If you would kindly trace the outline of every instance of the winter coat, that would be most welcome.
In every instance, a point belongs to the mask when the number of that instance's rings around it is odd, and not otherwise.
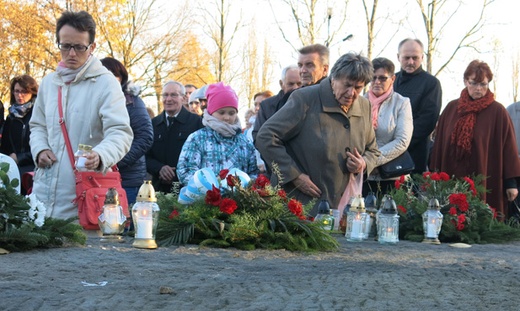
[[[152,124],[154,132],[154,140],[151,148],[146,155],[147,170],[152,176],[152,183],[155,190],[168,193],[171,192],[171,184],[162,183],[159,177],[159,172],[164,165],[168,165],[172,167],[176,168],[180,153],[183,145],[190,134],[203,127],[202,118],[195,114],[191,113],[183,107],[182,107],[173,124],[168,128],[167,120],[164,112],[152,119]],[[177,176],[173,181],[178,181]]]
[[[26,115],[22,118],[15,117],[13,114],[9,114],[6,119],[4,125],[1,142],[0,152],[7,155],[14,153],[16,154],[20,176],[27,172],[33,171],[35,167],[32,156],[29,143],[30,131],[29,124],[32,114],[32,108],[30,108]]]
[[[355,147],[362,156],[366,163],[366,174],[370,173],[374,169],[379,153],[371,120],[371,109],[368,100],[362,97],[358,97],[347,113],[342,110],[332,91],[330,78],[326,78],[318,84],[295,90],[281,109],[265,122],[258,133],[256,140],[256,146],[267,163],[276,163],[281,174],[284,189],[289,194],[305,204],[313,199],[295,188],[292,181],[303,173],[308,175],[314,184],[318,186],[322,192],[321,199],[327,199],[332,207],[337,207],[351,175],[347,169],[346,162],[346,150],[353,152]],[[278,177],[274,173],[270,181],[277,183]],[[319,199],[311,213],[316,215]]]
[[[377,160],[376,165],[379,166],[387,163],[396,158],[406,151],[410,143],[413,130],[413,121],[410,100],[406,97],[404,97],[394,91],[381,105],[378,114],[378,126],[375,132],[378,148],[381,153]],[[368,179],[371,180],[381,180],[376,168]]]
[[[138,95],[140,94],[140,88],[132,83],[128,83],[125,87],[124,92],[126,100],[126,108],[130,119],[130,123],[134,136],[129,152],[123,158],[117,165],[119,169],[122,179],[122,185],[124,188],[131,187],[140,187],[146,177],[146,166],[145,153],[151,148],[153,141],[153,130],[151,120],[144,103]]]
[[[206,127],[191,134],[186,141],[182,149],[177,167],[177,171],[179,178],[183,185],[187,185],[195,172],[202,168],[209,168],[217,175],[221,170],[226,169],[236,168],[245,172],[254,179],[258,173],[258,169],[256,161],[255,149],[252,143],[242,132],[232,137],[225,137],[209,127]]]
[[[512,122],[515,130],[515,134],[518,152],[519,158],[520,156],[520,102],[517,102],[512,104],[507,107],[507,112],[508,112]]]
[[[431,140],[430,135],[434,130],[439,117],[442,103],[442,91],[440,82],[437,78],[425,71],[421,67],[411,74],[401,71],[396,74],[396,78],[393,85],[394,91],[410,99],[412,109],[414,130],[408,150],[415,164],[415,168],[414,173],[423,174],[427,169],[429,150]]]
[[[431,171],[441,171],[458,178],[469,177],[473,174],[482,174],[487,177],[482,183],[490,193],[484,193],[482,198],[492,207],[507,217],[508,213],[505,180],[520,177],[520,161],[518,156],[513,125],[504,107],[499,102],[494,102],[477,114],[471,146],[471,155],[459,161],[456,156],[456,145],[451,144],[451,137],[459,117],[457,112],[458,100],[454,100],[447,105],[441,116],[437,127],[430,165]]]
[[[76,205],[71,202],[76,198],[75,189],[75,178],[60,124],[58,109],[58,88],[62,87],[62,102],[64,118],[73,151],[77,150],[79,144],[91,145],[99,155],[103,172],[121,160],[129,150],[133,137],[128,114],[125,108],[126,101],[120,85],[111,72],[106,69],[96,57],[92,56],[70,84],[65,84],[61,76],[54,72],[44,77],[40,85],[30,124],[31,133],[30,138],[31,151],[36,164],[39,153],[45,150],[51,150],[58,160],[48,169],[36,169],[33,190],[39,200],[45,204],[48,217],[61,218],[75,217],[78,213]]]

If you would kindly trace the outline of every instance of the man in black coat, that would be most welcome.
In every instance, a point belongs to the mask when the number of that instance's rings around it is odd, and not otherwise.
[[[431,141],[430,136],[435,128],[440,113],[442,102],[442,92],[441,85],[438,79],[429,73],[423,70],[422,65],[424,50],[421,40],[408,38],[400,42],[398,52],[398,59],[401,65],[401,71],[396,74],[396,78],[393,85],[394,91],[410,99],[412,110],[414,128],[411,141],[408,150],[415,164],[415,169],[413,173],[421,174],[427,170],[430,143]]]
[[[181,83],[174,81],[169,81],[163,86],[162,95],[164,111],[156,117],[152,119],[152,124],[154,131],[154,141],[152,147],[148,152],[146,156],[147,171],[152,175],[152,183],[156,191],[170,193],[172,188],[172,183],[179,180],[175,171],[181,150],[184,143],[190,134],[203,127],[201,117],[195,114],[191,113],[183,107],[183,102],[185,94],[185,88]]]

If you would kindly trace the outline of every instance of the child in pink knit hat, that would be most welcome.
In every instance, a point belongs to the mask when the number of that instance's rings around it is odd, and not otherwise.
[[[251,141],[242,133],[242,129],[238,115],[238,97],[231,87],[219,82],[209,86],[206,92],[207,101],[207,107],[203,115],[203,123],[205,127],[191,134],[184,144],[180,155],[177,167],[177,173],[180,181],[186,186],[196,171],[202,168],[210,168],[216,174],[225,169],[236,168],[245,172],[255,179],[258,172],[256,161],[255,150]]]

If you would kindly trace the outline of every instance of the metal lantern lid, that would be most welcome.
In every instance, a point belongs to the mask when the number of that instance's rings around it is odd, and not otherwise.
[[[369,192],[364,201],[365,206],[367,210],[368,211],[376,211],[377,209],[377,198],[373,192]]]
[[[361,195],[357,195],[359,196],[356,196],[351,204],[350,210],[348,211],[354,212],[365,213],[366,211],[363,197]]]
[[[152,185],[150,180],[146,180],[141,186],[138,193],[136,200],[138,202],[156,202],[157,200],[155,193],[155,191]]]
[[[384,202],[381,207],[381,213],[387,215],[396,215],[397,213],[397,207],[395,202],[391,196],[390,195],[386,195],[385,198],[386,198]]]
[[[435,198],[431,198],[428,204],[428,209],[433,210],[440,210],[440,205],[439,201]]]
[[[116,189],[117,188],[109,188],[109,189],[106,194],[104,204],[106,205],[110,204],[119,205],[120,203],[118,193]]]
[[[330,214],[330,205],[328,201],[329,200],[324,199],[322,200],[321,200],[318,206],[318,214]]]

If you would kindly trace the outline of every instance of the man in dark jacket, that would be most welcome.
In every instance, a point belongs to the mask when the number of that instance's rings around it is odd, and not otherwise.
[[[172,183],[179,180],[175,171],[181,150],[184,143],[190,134],[203,127],[201,117],[191,113],[183,107],[183,102],[185,94],[185,88],[181,83],[174,81],[169,81],[163,86],[162,97],[164,107],[164,111],[156,117],[152,119],[152,124],[154,131],[154,141],[152,147],[146,155],[147,170],[152,176],[152,183],[156,191],[168,193],[172,191]]]
[[[411,141],[408,150],[415,164],[415,173],[421,174],[429,169],[427,167],[430,143],[430,135],[433,131],[436,125],[440,113],[442,102],[442,91],[440,83],[438,79],[424,70],[421,65],[423,60],[424,50],[422,42],[417,39],[405,39],[399,43],[398,59],[401,65],[401,71],[396,73],[396,77],[393,87],[396,92],[410,99],[412,110],[414,128]]]

